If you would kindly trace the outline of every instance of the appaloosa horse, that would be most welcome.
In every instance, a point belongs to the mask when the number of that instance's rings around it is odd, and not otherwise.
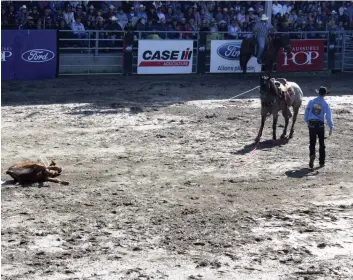
[[[303,93],[299,85],[294,82],[290,82],[283,79],[276,79],[264,76],[260,76],[260,81],[261,105],[261,126],[259,130],[258,135],[255,140],[256,145],[258,144],[262,135],[263,130],[265,122],[267,116],[273,114],[273,141],[276,142],[276,130],[279,112],[282,111],[282,114],[285,119],[285,124],[281,139],[283,139],[286,137],[289,119],[292,115],[290,111],[289,107],[293,107],[293,112],[294,112],[291,129],[289,135],[289,139],[293,137],[294,129],[294,125],[296,121],[299,109],[301,106],[303,97]]]
[[[285,52],[289,53],[291,52],[290,39],[288,34],[278,34],[274,35],[270,35],[262,56],[262,59],[264,67],[264,70],[269,76],[273,69],[273,65],[277,58],[278,51],[282,48],[284,48]],[[240,50],[240,66],[244,74],[246,74],[248,61],[250,60],[251,56],[255,56],[257,43],[254,38],[246,38],[248,39],[243,39]]]

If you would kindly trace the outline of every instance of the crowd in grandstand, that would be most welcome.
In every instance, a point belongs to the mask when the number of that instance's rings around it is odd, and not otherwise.
[[[224,33],[231,38],[236,36],[240,32],[251,32],[255,22],[264,13],[265,1],[137,1],[1,1],[1,8],[2,15],[1,20],[2,29],[48,29],[71,30],[74,36],[80,38],[87,37],[87,30],[98,30],[121,31],[131,30],[142,31],[151,31],[156,36],[162,38],[179,38],[179,31],[190,31],[182,35],[183,39],[196,36],[194,32],[201,31]],[[330,31],[353,30],[353,3],[349,1],[273,1],[272,8],[272,24],[278,32],[297,31]],[[168,35],[160,31],[169,31]],[[104,34],[108,36],[112,34]]]

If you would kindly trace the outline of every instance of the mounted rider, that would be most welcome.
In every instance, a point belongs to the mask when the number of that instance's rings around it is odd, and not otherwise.
[[[256,38],[258,51],[257,52],[257,62],[262,65],[262,55],[265,49],[265,45],[267,44],[268,40],[268,36],[270,33],[275,31],[275,30],[271,23],[268,22],[268,18],[264,13],[261,17],[256,23],[253,30],[254,34],[254,38]]]

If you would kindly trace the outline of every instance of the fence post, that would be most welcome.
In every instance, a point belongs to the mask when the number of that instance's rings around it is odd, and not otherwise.
[[[99,33],[98,31],[94,32],[96,33],[95,36],[96,34],[95,39],[95,56],[98,56],[99,39]]]
[[[335,68],[335,56],[336,50],[335,46],[336,42],[336,34],[333,32],[329,32],[327,48],[328,52],[328,62],[327,66],[329,70],[334,70]]]
[[[123,75],[132,75],[133,55],[134,34],[132,31],[131,31],[129,31],[125,33],[123,41],[123,48],[122,65]]]
[[[206,70],[206,55],[207,51],[206,48],[207,38],[207,34],[204,32],[199,32],[198,41],[198,48],[197,67],[197,73],[200,74],[205,74]]]

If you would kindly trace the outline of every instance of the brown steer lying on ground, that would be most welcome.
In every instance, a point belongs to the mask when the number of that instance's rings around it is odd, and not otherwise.
[[[61,181],[55,177],[59,176],[62,172],[62,168],[56,166],[56,164],[53,160],[50,165],[51,166],[46,167],[46,166],[40,163],[36,162],[27,162],[16,164],[10,167],[6,173],[11,176],[14,180],[20,184],[32,183],[41,182],[52,182],[67,185],[69,184],[69,182]]]

